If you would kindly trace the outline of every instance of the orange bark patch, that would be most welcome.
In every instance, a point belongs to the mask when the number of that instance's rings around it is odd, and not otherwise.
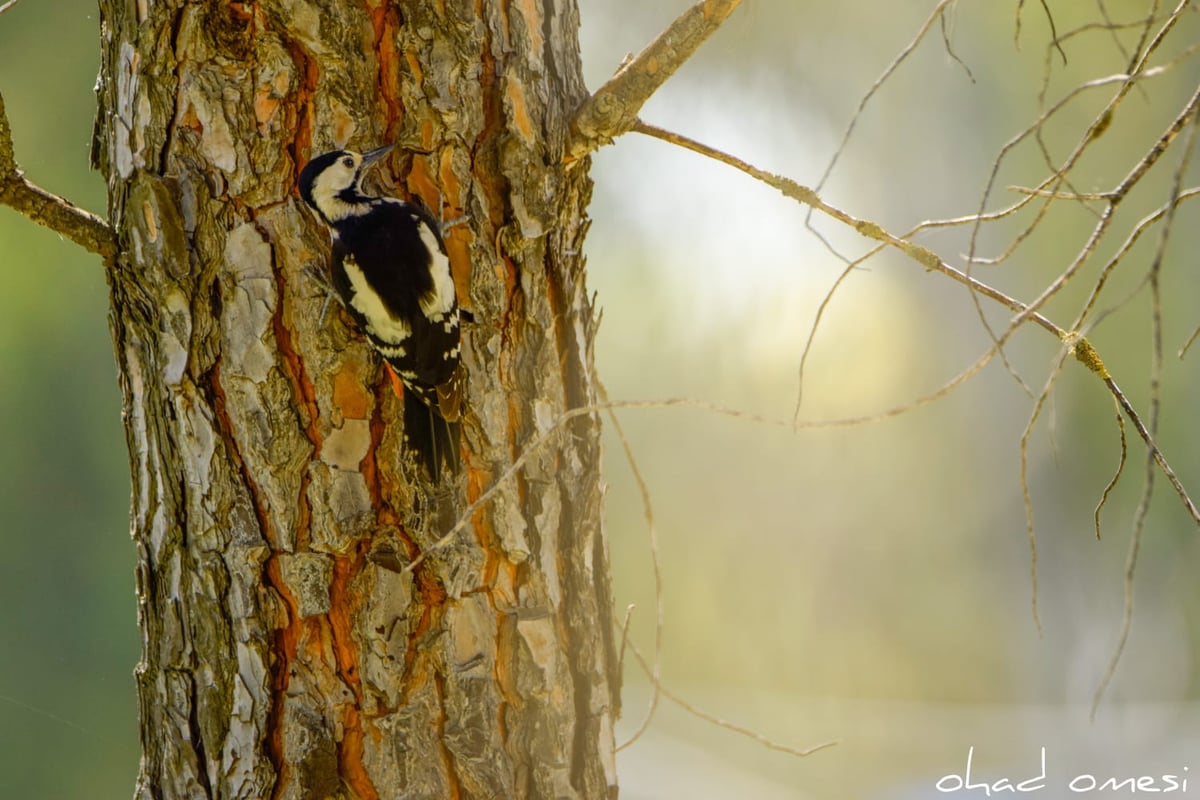
[[[185,108],[176,126],[188,128],[198,133],[203,132],[203,126],[200,122],[193,105],[187,100],[182,98],[182,88],[181,91],[181,97],[177,100],[177,104]]]
[[[408,651],[410,660],[418,654],[418,649],[411,644],[422,637],[430,630],[435,613],[440,618],[447,595],[444,589],[438,582],[436,578],[430,575],[427,571],[418,569],[416,573],[416,584],[421,600],[422,614],[410,638],[410,646]]]
[[[526,142],[533,142],[533,126],[525,99],[524,88],[516,79],[511,79],[507,82],[506,91],[506,98],[511,122]]]
[[[436,218],[439,214],[441,209],[436,208],[436,203],[441,194],[432,174],[431,175],[428,159],[424,157],[415,155],[412,160],[411,168],[407,178],[407,183],[410,193],[425,199],[426,205],[433,211]]]
[[[264,132],[267,124],[274,116],[280,105],[280,100],[271,96],[270,84],[262,84],[256,88],[254,103],[254,112],[260,133]]]
[[[405,60],[407,65],[408,71],[411,75],[413,80],[418,84],[423,83],[423,71],[421,67],[418,55],[415,51],[410,50],[405,52]]]
[[[394,131],[395,123],[402,113],[400,97],[401,58],[396,46],[398,23],[395,11],[390,3],[382,3],[370,7],[370,14],[374,33],[374,47],[377,60],[380,92],[380,96],[384,103],[386,116],[384,129],[390,137]]]
[[[278,798],[289,781],[289,767],[284,754],[283,739],[283,707],[285,702],[291,670],[290,665],[295,658],[299,645],[302,626],[297,602],[283,580],[277,553],[273,553],[266,561],[265,569],[268,584],[278,593],[286,608],[287,614],[286,624],[277,630],[272,651],[276,661],[272,666],[272,700],[266,723],[266,738],[269,757],[278,772],[272,796]]]
[[[358,705],[362,700],[358,650],[353,635],[353,620],[359,611],[361,598],[351,585],[361,570],[363,562],[362,554],[357,552],[350,555],[335,558],[330,591],[330,610],[327,616],[332,637],[331,646],[338,674],[354,695],[355,700],[342,706],[343,737],[338,748],[340,773],[361,800],[377,800],[378,795],[363,762],[363,735]]]
[[[356,119],[339,106],[335,106],[330,111],[330,124],[333,134],[333,141],[340,146],[344,146],[353,135],[357,127]]]
[[[444,234],[445,243],[457,294],[461,304],[469,308],[469,301],[470,267],[470,245],[474,238],[471,226],[463,224],[454,226]],[[454,169],[452,149],[447,148],[442,153],[439,165],[438,173],[443,199],[448,207],[443,216],[448,220],[462,217],[462,203],[463,187]]]
[[[364,738],[358,709],[352,705],[347,705],[343,718],[344,731],[342,740],[338,743],[338,755],[342,776],[355,792],[355,796],[361,800],[378,800],[379,796],[363,766]],[[347,770],[347,765],[357,765],[358,769],[354,771]]]
[[[352,581],[361,568],[361,554],[356,553],[335,558],[330,591],[330,610],[328,616],[333,636],[332,646],[339,673],[345,682],[357,693],[359,686],[357,648],[353,640],[353,618],[361,599],[351,586]]]
[[[319,67],[316,59],[310,57],[302,45],[294,40],[286,39],[282,42],[301,78],[295,92],[281,102],[286,115],[283,125],[284,129],[294,130],[294,136],[289,150],[297,173],[305,160],[302,155],[310,149],[312,141],[313,115],[313,98],[319,82]]]
[[[544,46],[544,41],[542,35],[542,21],[536,0],[518,0],[518,5],[526,24],[530,50],[540,53]]]
[[[472,517],[472,525],[485,557],[481,579],[484,586],[491,587],[502,564],[509,563],[497,554],[497,549],[493,544],[496,540],[495,530],[492,523],[492,516],[483,508],[479,508]],[[486,470],[472,469],[468,467],[467,482],[467,503],[473,503],[490,484],[494,476]]]
[[[453,152],[450,148],[446,148],[442,152],[438,168],[438,176],[444,199],[448,206],[452,209],[461,209],[463,188],[454,170],[453,159]],[[457,212],[448,216],[457,216]]]
[[[287,93],[289,78],[287,72],[281,71],[275,75],[273,79],[258,86],[255,91],[254,104],[255,117],[260,132],[265,134],[267,127],[278,111]]]
[[[367,419],[369,411],[369,396],[367,388],[358,380],[357,374],[353,369],[346,368],[335,373],[333,380],[333,402],[341,411],[344,417],[351,419]]]
[[[463,225],[450,231],[445,240],[446,247],[457,296],[464,307],[470,308],[470,294],[469,290],[470,280],[470,243],[472,236],[467,226]],[[461,269],[454,269],[455,265],[461,265]]]

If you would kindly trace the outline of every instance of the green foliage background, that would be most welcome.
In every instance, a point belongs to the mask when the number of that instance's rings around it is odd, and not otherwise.
[[[0,211],[0,268],[5,280],[0,296],[0,486],[0,674],[0,796],[16,798],[102,798],[130,796],[138,758],[132,672],[137,657],[132,548],[128,534],[129,475],[107,314],[107,290],[99,260],[3,207]],[[87,165],[95,103],[92,89],[98,64],[97,17],[93,3],[72,2],[22,2],[0,17],[0,90],[5,96],[19,164],[34,181],[98,213],[105,213],[103,182]]]

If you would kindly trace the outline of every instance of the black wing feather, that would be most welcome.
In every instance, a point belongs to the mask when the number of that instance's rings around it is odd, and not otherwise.
[[[433,232],[443,256],[446,252],[436,219],[422,206],[391,200],[375,200],[366,214],[338,221],[332,259],[333,285],[357,323],[405,385],[405,437],[436,481],[443,464],[456,472],[459,466],[459,427],[456,423],[460,415],[464,378],[459,359],[460,333],[460,313],[456,302],[442,320],[432,321],[421,311],[420,300],[434,289],[428,253],[418,225],[423,223]],[[412,332],[399,346],[380,337],[353,302],[355,291],[345,267],[351,259],[392,317],[404,321]]]

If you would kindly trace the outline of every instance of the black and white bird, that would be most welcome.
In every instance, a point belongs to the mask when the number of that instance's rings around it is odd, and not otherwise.
[[[352,317],[384,360],[397,393],[405,399],[405,438],[435,481],[444,466],[456,472],[459,464],[459,426],[465,377],[460,360],[460,311],[439,222],[424,207],[389,197],[369,196],[361,188],[365,172],[393,149],[390,145],[363,154],[335,150],[312,159],[300,173],[298,186],[301,197],[330,229],[332,236],[331,276],[333,285]]]

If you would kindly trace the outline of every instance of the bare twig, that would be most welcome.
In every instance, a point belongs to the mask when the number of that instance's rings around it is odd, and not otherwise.
[[[617,675],[619,676],[623,674],[625,654],[628,642],[629,630],[633,613],[636,608],[636,604],[629,604],[626,609],[621,628],[620,644],[618,653],[617,664]]]
[[[781,744],[769,739],[754,731],[703,711],[684,700],[666,687],[658,683],[657,679],[651,676],[651,671],[646,660],[636,645],[630,642],[629,647],[646,673],[656,685],[656,689],[665,697],[678,705],[689,713],[714,725],[754,740],[769,749],[799,757],[806,757],[816,752],[840,744],[837,740],[829,741],[807,748],[802,749]]]
[[[1102,380],[1117,400],[1150,451],[1151,456],[1175,489],[1195,523],[1200,527],[1200,512],[1179,480],[1136,410],[1111,376],[1093,345],[1076,330],[1064,330],[1036,310],[1046,302],[1074,275],[1095,248],[1112,215],[1112,205],[1071,265],[1034,301],[1027,305],[948,265],[932,250],[893,235],[877,223],[857,218],[822,201],[815,191],[790,179],[767,172],[733,156],[683,136],[639,121],[634,130],[664,140],[727,164],[775,188],[788,197],[819,210],[852,228],[860,234],[898,249],[929,270],[938,272],[968,286],[973,290],[1017,312],[1004,333],[994,340],[993,351],[998,350],[1017,328],[1026,321],[1034,322],[1066,343],[1077,360]],[[1195,112],[1200,96],[1199,90],[1184,110],[1114,192],[1122,197],[1136,181],[1158,158]]]
[[[1027,535],[1030,551],[1031,597],[1031,610],[1033,619],[1040,639],[1043,632],[1038,605],[1038,558],[1031,491],[1028,476],[1028,444],[1037,421],[1070,354],[1070,346],[1064,346],[1059,352],[1053,369],[1043,388],[1036,398],[1028,421],[1020,439],[1020,478],[1027,528]]]
[[[613,425],[641,495],[654,578],[655,600],[655,632],[653,666],[652,670],[654,685],[648,707],[641,723],[629,739],[617,746],[617,752],[633,744],[648,729],[657,708],[659,697],[658,682],[661,676],[661,661],[664,618],[664,593],[655,522],[650,492],[633,454],[631,446],[611,405],[608,409],[608,415]],[[610,400],[603,382],[597,378],[596,383],[598,397],[604,404],[609,404]]]
[[[1031,125],[1003,146],[993,164],[992,171],[980,199],[979,209],[980,215],[986,206],[1001,166],[1007,155],[1020,141],[1032,134],[1037,135],[1048,119],[1084,90],[1116,82],[1120,83],[1118,91],[1097,115],[1071,154],[1057,168],[1050,164],[1051,174],[1037,189],[1043,189],[1052,185],[1051,199],[1042,205],[1034,219],[1012,241],[1003,255],[987,261],[976,258],[977,239],[980,224],[976,223],[971,235],[968,253],[968,264],[1001,262],[1011,255],[1031,234],[1044,218],[1059,184],[1067,181],[1067,176],[1088,149],[1109,127],[1117,109],[1137,81],[1164,73],[1165,67],[1147,68],[1148,59],[1157,50],[1189,6],[1190,0],[1182,0],[1150,41],[1146,43],[1157,7],[1152,11],[1132,62],[1124,74],[1111,76],[1087,82],[1078,86],[1042,115]],[[1110,195],[1107,199],[1113,206],[1123,198],[1124,194],[1118,187],[1119,196]],[[1098,232],[1102,234],[1109,221],[1102,220]],[[1020,22],[1020,8],[1018,7],[1018,31]],[[1077,261],[1073,266],[1081,266],[1083,262]],[[1126,182],[1125,191],[1133,184]],[[985,320],[983,325],[990,331]]]
[[[957,0],[940,0],[913,38],[886,68],[864,95],[844,132],[841,140],[825,170],[815,187],[816,191],[821,191],[844,151],[857,125],[859,119],[873,96],[895,71],[917,48],[937,21],[941,18],[947,7]]]
[[[2,14],[9,10],[16,5],[19,0],[9,0],[2,5],[0,5],[0,14]]]
[[[815,209],[847,225],[863,236],[898,249],[929,270],[939,272],[970,287],[975,291],[1021,314],[1021,321],[1030,320],[1062,339],[1066,332],[1040,313],[1032,311],[1024,304],[946,264],[932,250],[892,234],[878,224],[871,221],[857,218],[823,201],[814,190],[785,177],[762,170],[738,158],[684,136],[639,121],[633,130],[685,148],[733,167],[771,186],[790,198]]]
[[[994,353],[994,348],[963,372],[938,389],[907,404],[886,409],[873,414],[823,420],[796,422],[768,418],[758,414],[715,404],[692,398],[671,398],[660,400],[630,401],[615,401],[578,407],[564,411],[541,432],[527,443],[518,457],[463,511],[455,525],[404,568],[404,572],[412,572],[432,553],[450,544],[454,538],[469,526],[475,513],[493,499],[500,491],[524,466],[531,457],[552,441],[570,421],[578,417],[612,409],[650,409],[691,408],[714,414],[794,431],[814,429],[855,427],[879,422],[930,404],[946,396],[956,387],[975,375],[987,364]]]
[[[1190,163],[1198,127],[1196,116],[1192,116],[1179,165],[1176,169],[1165,221],[1161,230],[1154,258],[1148,271],[1151,301],[1151,357],[1149,429],[1152,436],[1156,436],[1161,412],[1161,384],[1163,361],[1163,325],[1161,311],[1160,274],[1182,190],[1182,183]],[[1155,457],[1156,453],[1152,451],[1147,456],[1142,496],[1135,514],[1134,526],[1127,553],[1125,576],[1124,609],[1121,630],[1107,669],[1094,695],[1091,713],[1093,720],[1104,694],[1114,675],[1125,648],[1132,625],[1134,606],[1134,580],[1139,553],[1153,492]]]
[[[1200,511],[1187,493],[1180,480],[1156,444],[1154,437],[1121,389],[1111,377],[1105,373],[1104,382],[1116,399],[1128,418],[1133,424],[1143,442],[1147,444],[1149,451],[1148,455],[1168,480],[1184,504],[1186,510],[1196,524],[1200,526]]]
[[[1092,287],[1088,297],[1071,328],[1080,329],[1084,322],[1089,319],[1101,292],[1116,266],[1139,239],[1144,231],[1151,225],[1164,217],[1170,209],[1189,199],[1200,196],[1200,188],[1193,188],[1180,192],[1173,203],[1161,207],[1138,222],[1114,255],[1105,264]]]
[[[1049,22],[1052,44],[1056,46],[1062,57],[1064,64],[1067,62],[1066,56],[1062,49],[1059,38],[1056,33],[1054,20],[1049,8],[1046,3],[1046,0],[1041,0],[1041,4]],[[1024,5],[1024,0],[1018,0],[1016,11],[1016,18],[1014,36],[1014,45],[1018,50],[1020,46],[1020,38],[1022,26],[1022,13]]]
[[[1053,16],[1046,0],[1041,0],[1041,4],[1047,18],[1051,35],[1051,39],[1057,48],[1062,58],[1064,65],[1067,63],[1067,57],[1059,41]]]
[[[101,218],[76,206],[62,198],[47,192],[26,179],[16,163],[11,133],[2,96],[0,96],[0,204],[10,206],[31,220],[55,231],[109,262],[118,252],[116,238],[109,224]],[[9,9],[16,0],[10,0],[0,11]]]
[[[1048,186],[1052,186],[1034,218],[1012,241],[1004,253],[990,263],[1003,261],[1017,249],[1042,222],[1059,193],[1057,187],[1065,183],[1070,187],[1068,174],[1088,147],[1107,129],[1118,105],[1128,93],[1144,67],[1146,58],[1164,38],[1182,12],[1182,5],[1165,24],[1146,55],[1137,63],[1135,72],[1088,82],[1076,88],[1027,128],[1003,146],[995,161],[980,201],[979,210],[981,215],[1005,158],[1017,144],[1033,132],[1052,175],[1033,191],[1041,193]],[[1053,165],[1042,137],[1042,128],[1049,118],[1084,90],[1115,81],[1120,81],[1119,91],[1095,120],[1062,166]],[[1112,220],[1116,206],[1162,153],[1194,110],[1195,98],[1185,111],[1120,186],[1104,195],[1108,204],[1101,213],[1092,233],[1084,247],[1064,272],[1030,306],[1031,310],[1039,308],[1063,287],[1086,263],[1105,234]],[[969,241],[967,275],[979,260],[975,258],[978,236],[982,223],[981,219],[974,224]],[[981,325],[995,343],[1002,344],[986,317],[978,297],[972,292],[972,299]],[[1009,371],[1023,387],[1023,383],[1010,366]],[[1002,349],[1001,355],[1007,367],[1009,363]]]
[[[1112,491],[1119,481],[1123,473],[1127,458],[1127,442],[1124,419],[1119,406],[1114,398],[1115,415],[1119,433],[1120,455],[1118,465],[1112,477],[1105,487],[1094,511],[1094,520],[1096,539],[1101,540],[1101,513]]]
[[[887,245],[879,244],[862,256],[847,264],[841,273],[826,293],[817,309],[799,361],[797,392],[793,415],[793,422],[798,424],[802,406],[805,374],[807,363],[816,334],[825,313],[838,289],[843,283],[861,264],[881,251]]]
[[[679,68],[740,4],[742,0],[702,0],[682,14],[639,54],[620,68],[607,83],[584,102],[571,122],[572,138],[567,150],[566,161],[576,161],[591,151],[628,131],[633,125],[641,108],[654,92]]]
[[[1200,326],[1197,326],[1190,335],[1181,348],[1177,351],[1177,357],[1181,360],[1186,357],[1187,353],[1191,346],[1200,336]]]
[[[976,83],[974,76],[968,65],[954,52],[951,41],[951,36],[950,23],[947,22],[948,14],[940,14],[940,25],[944,48],[948,56],[962,67],[971,82]]]

